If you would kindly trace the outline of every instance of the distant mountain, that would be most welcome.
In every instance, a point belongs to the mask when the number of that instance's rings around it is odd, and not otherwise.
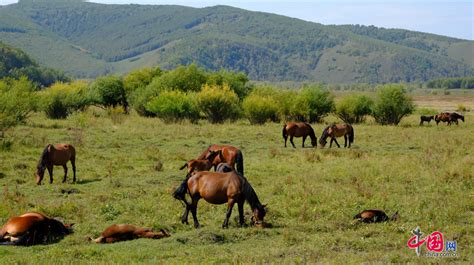
[[[0,8],[0,40],[10,45],[23,49],[41,63],[51,67],[61,69],[78,77],[91,77],[112,73],[125,73],[135,68],[157,65],[167,70],[181,64],[195,63],[210,70],[226,69],[245,72],[253,80],[280,81],[284,80],[334,82],[402,82],[423,81],[444,77],[457,77],[474,75],[474,42],[470,41],[411,31],[360,26],[328,26],[273,14],[249,11],[226,6],[217,6],[205,8],[194,8],[178,6],[140,5],[105,5],[72,0],[20,0],[20,2]]]

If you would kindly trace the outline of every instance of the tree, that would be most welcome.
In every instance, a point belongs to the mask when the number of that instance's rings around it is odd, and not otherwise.
[[[126,113],[128,110],[128,103],[122,79],[120,77],[112,76],[106,76],[97,78],[91,86],[92,99],[93,99],[95,103],[101,105],[105,107],[115,107],[119,105],[123,106]]]
[[[245,98],[242,105],[243,107],[244,115],[249,119],[250,123],[255,124],[262,124],[268,121],[279,121],[279,110],[277,101],[273,98],[269,96],[263,96],[256,94],[251,94]]]
[[[360,123],[364,121],[366,115],[370,115],[374,102],[370,97],[364,95],[358,94],[353,94],[344,98],[339,102],[337,103],[335,112],[337,116],[347,123]]]
[[[323,117],[329,113],[333,111],[335,105],[334,101],[333,96],[330,92],[321,88],[321,86],[305,87],[299,92],[296,98],[293,103],[291,113],[295,120],[299,120],[311,122],[320,122]]]
[[[88,84],[83,81],[75,81],[70,83],[55,83],[50,87],[40,92],[41,97],[42,107],[48,117],[54,119],[63,119],[75,111],[82,110],[87,106],[91,104],[91,100],[87,92]]]
[[[385,85],[380,87],[377,92],[377,97],[376,97],[372,112],[376,122],[383,125],[387,125],[391,124],[396,125],[400,122],[403,117],[414,112],[415,107],[412,100],[407,94],[405,88],[401,85],[394,85]]]
[[[162,92],[159,96],[151,100],[147,105],[146,109],[165,121],[168,122],[173,122],[185,119],[188,119],[193,122],[197,121],[199,118],[199,112],[197,108],[197,103],[195,97],[195,93],[186,93],[179,91],[176,90],[172,91],[166,91]]]
[[[220,123],[228,119],[237,119],[240,113],[239,99],[236,93],[230,89],[226,84],[222,86],[212,85],[205,85],[201,91],[197,94],[198,106],[200,110],[204,113],[210,122],[215,123]]]

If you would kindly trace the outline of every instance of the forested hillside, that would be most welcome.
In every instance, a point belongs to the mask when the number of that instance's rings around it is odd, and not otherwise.
[[[460,77],[474,75],[473,42],[417,32],[358,26],[327,26],[272,14],[248,11],[226,6],[195,8],[178,6],[140,5],[105,5],[72,0],[22,0],[18,3],[0,8],[0,39],[6,43],[24,50],[45,65],[61,69],[78,77],[91,77],[112,73],[124,73],[143,66],[159,66],[164,69],[170,69],[182,64],[186,65],[194,62],[199,66],[211,70],[225,69],[245,72],[252,80],[280,81],[284,80],[334,82],[402,82],[422,81],[446,77]]]

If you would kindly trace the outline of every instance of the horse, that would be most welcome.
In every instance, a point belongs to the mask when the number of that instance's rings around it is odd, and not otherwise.
[[[234,171],[227,163],[221,163],[217,166],[216,171],[216,172],[225,173],[231,172]]]
[[[216,150],[218,151],[210,151],[208,156],[204,159],[201,160],[195,159],[190,160],[185,163],[180,169],[181,170],[187,167],[188,171],[187,176],[189,176],[192,172],[197,171],[207,171],[212,168],[213,164],[213,162],[216,156],[221,156],[221,150]]]
[[[361,212],[354,216],[354,219],[357,219],[362,222],[367,223],[386,222],[386,221],[395,220],[398,218],[398,210],[390,219],[383,210],[365,210]]]
[[[454,113],[450,113],[449,118],[450,118],[450,122],[455,122],[457,126],[458,124],[458,119],[461,119],[464,123],[464,116],[456,112],[452,112]]]
[[[435,119],[437,125],[441,122],[447,122],[447,125],[449,125],[451,124],[451,120],[450,116],[451,116],[449,112],[442,112],[442,113],[435,115],[434,119]]]
[[[239,222],[240,226],[245,225],[243,208],[245,200],[249,203],[253,213],[252,220],[256,227],[264,227],[264,217],[266,213],[266,206],[261,204],[256,193],[246,178],[235,171],[224,173],[216,172],[203,171],[192,173],[191,177],[183,181],[173,194],[175,198],[184,202],[185,206],[184,212],[181,219],[182,223],[188,224],[188,214],[190,210],[192,214],[194,222],[194,227],[199,229],[200,225],[197,218],[197,207],[198,201],[202,198],[212,204],[222,204],[227,203],[227,212],[222,227],[227,228],[234,204],[237,202],[239,214]],[[186,192],[192,198],[190,203],[185,199]]]
[[[0,230],[0,245],[17,245],[28,246],[37,244],[50,243],[55,242],[61,239],[66,235],[72,233],[72,228],[73,224],[64,224],[57,220],[49,217],[41,213],[35,212],[29,212],[22,215],[10,218]]]
[[[45,169],[47,169],[50,177],[50,184],[53,183],[53,165],[60,165],[64,167],[64,172],[63,183],[66,182],[67,174],[68,169],[66,165],[68,161],[71,161],[73,172],[73,182],[76,182],[76,169],[75,162],[76,154],[75,149],[72,145],[68,144],[55,144],[57,145],[48,144],[44,149],[41,155],[39,162],[37,166],[36,177],[36,184],[40,185],[45,173]]]
[[[294,148],[296,148],[293,141],[293,137],[302,137],[302,146],[304,149],[304,144],[307,136],[309,135],[311,139],[311,143],[313,147],[316,147],[317,143],[317,137],[316,137],[313,129],[309,123],[303,122],[289,122],[284,125],[282,132],[282,135],[284,139],[285,143],[285,147],[287,147],[287,139],[289,135],[290,137],[290,142]]]
[[[344,136],[345,143],[344,146],[350,148],[354,140],[354,131],[353,127],[349,124],[332,124],[334,125],[327,126],[323,131],[319,141],[321,148],[324,148],[327,142],[326,139],[329,137],[331,137],[330,145],[330,149],[332,147],[332,143],[335,142],[339,149],[340,147],[335,137],[339,137]]]
[[[215,156],[214,160],[213,160],[212,164],[215,170],[220,163],[224,162],[226,163],[243,176],[244,176],[244,171],[243,156],[241,150],[233,146],[227,145],[219,145],[213,144],[208,147],[196,160],[204,160],[208,158],[212,155],[211,151],[216,151],[220,150],[221,152],[219,156]]]
[[[420,126],[423,125],[424,122],[428,122],[429,125],[430,121],[434,119],[434,116],[433,115],[429,116],[425,116],[423,115],[421,116],[420,117],[420,124],[419,124]]]
[[[171,235],[165,230],[160,228],[160,232],[153,232],[151,229],[138,227],[133,225],[127,224],[113,224],[105,229],[98,238],[94,239],[90,238],[88,239],[96,243],[113,243],[121,241],[133,240],[135,239],[142,238],[159,239],[164,237],[168,237]]]

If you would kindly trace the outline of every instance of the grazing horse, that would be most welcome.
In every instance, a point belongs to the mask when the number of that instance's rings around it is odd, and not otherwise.
[[[464,116],[456,112],[452,112],[454,113],[450,113],[449,118],[450,118],[450,122],[455,122],[457,126],[458,124],[458,119],[461,119],[464,123]]]
[[[187,176],[189,176],[192,172],[197,171],[206,171],[210,170],[213,165],[213,162],[216,156],[221,156],[221,150],[216,150],[218,151],[210,151],[208,156],[204,159],[201,160],[195,159],[190,160],[185,163],[180,169],[181,170],[187,167],[188,171]]]
[[[215,170],[220,163],[224,162],[226,163],[243,176],[244,176],[244,172],[243,157],[242,152],[237,148],[233,146],[227,145],[219,145],[213,144],[206,149],[196,160],[204,160],[212,156],[212,151],[216,151],[220,150],[221,152],[219,156],[215,156],[214,160],[213,160],[212,164]]]
[[[365,210],[361,212],[354,216],[354,219],[357,219],[362,222],[369,223],[384,222],[392,220],[396,220],[398,217],[398,210],[390,219],[383,210]]]
[[[113,224],[104,230],[99,237],[95,239],[88,238],[96,243],[113,243],[121,241],[132,240],[140,238],[144,238],[159,239],[164,237],[168,237],[171,235],[163,229],[160,230],[160,232],[153,232],[151,229],[143,228],[128,224]]]
[[[200,227],[197,217],[197,207],[198,201],[202,198],[212,204],[222,204],[227,203],[227,213],[222,227],[227,228],[234,204],[238,203],[239,218],[239,222],[241,226],[245,225],[243,208],[245,200],[249,203],[253,213],[252,220],[257,227],[264,227],[263,223],[266,212],[265,205],[261,204],[254,190],[245,177],[234,171],[226,173],[202,171],[200,172],[194,172],[189,179],[184,180],[176,190],[173,195],[176,199],[184,201],[185,209],[181,219],[182,223],[188,224],[188,214],[190,210],[193,216],[195,229]],[[191,200],[190,204],[185,197],[186,193],[190,194]]]
[[[447,122],[447,125],[450,125],[451,123],[450,113],[448,112],[442,112],[442,113],[435,115],[434,119],[435,119],[437,126],[439,123],[440,122]]]
[[[50,177],[50,183],[53,183],[53,165],[60,165],[64,167],[64,171],[63,184],[66,180],[67,174],[68,169],[66,164],[70,160],[72,165],[73,173],[73,182],[77,181],[76,180],[76,169],[75,162],[76,154],[75,149],[72,145],[66,144],[55,144],[57,145],[48,144],[44,149],[40,158],[39,162],[37,166],[36,179],[36,184],[40,185],[45,173],[45,169],[47,169]]]
[[[290,142],[294,148],[296,148],[293,141],[293,137],[302,137],[302,146],[304,149],[304,144],[307,136],[310,136],[312,145],[314,148],[317,144],[317,137],[316,137],[313,129],[309,123],[303,122],[289,122],[284,125],[282,132],[282,135],[284,139],[285,143],[285,147],[287,147],[287,139],[289,135],[290,137]]]
[[[353,127],[349,124],[334,124],[329,126],[324,129],[319,141],[321,148],[324,148],[327,142],[326,140],[329,136],[331,139],[330,144],[330,148],[332,147],[332,143],[335,142],[338,147],[339,148],[341,147],[340,146],[337,141],[336,138],[337,137],[345,136],[344,137],[345,142],[344,147],[351,147],[351,143],[353,143],[354,139],[354,131]]]
[[[433,115],[429,116],[425,116],[423,115],[421,116],[420,117],[420,124],[419,124],[420,126],[423,125],[424,122],[428,122],[429,125],[430,121],[434,119],[434,116]]]
[[[64,224],[57,220],[46,216],[44,214],[35,212],[29,212],[22,215],[10,218],[0,231],[0,245],[20,245],[27,246],[31,245],[56,242],[72,232],[72,224]]]

